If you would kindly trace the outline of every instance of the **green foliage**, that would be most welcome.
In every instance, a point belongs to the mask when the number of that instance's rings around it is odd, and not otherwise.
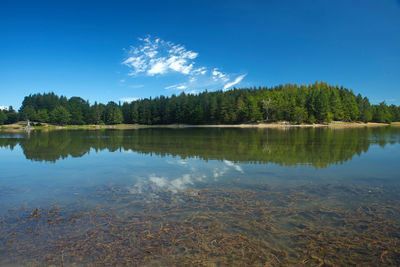
[[[105,123],[101,121],[102,115],[103,105],[98,105],[96,101],[95,103],[90,109],[86,117],[87,118],[86,123],[87,124],[97,124],[103,123],[103,124]]]
[[[359,113],[359,120],[365,122],[371,121],[372,119],[372,115],[371,106],[369,101],[368,98],[364,97],[361,101],[360,99],[358,104],[359,106],[360,115]]]
[[[110,101],[107,105],[97,103],[93,105],[79,97],[72,97],[68,99],[63,96],[58,96],[53,93],[37,94],[26,96],[19,111],[19,115],[13,110],[3,111],[7,117],[3,123],[12,123],[22,119],[36,120],[42,122],[54,122],[58,124],[72,124],[76,125],[89,124],[117,124],[122,123],[159,124],[184,123],[191,124],[232,124],[237,123],[287,121],[295,123],[316,123],[329,122],[333,120],[339,121],[388,122],[400,120],[400,107],[393,105],[389,107],[384,103],[377,105],[371,105],[368,98],[356,95],[350,90],[318,81],[313,84],[299,86],[295,84],[280,85],[270,88],[264,87],[211,92],[205,91],[196,95],[182,93],[178,96],[160,97],[136,100],[130,103],[118,104]]]
[[[51,121],[57,124],[62,125],[67,125],[70,120],[70,114],[66,108],[62,106],[56,106],[55,108],[50,114]]]
[[[392,115],[393,122],[400,122],[400,106],[390,105],[389,108],[390,112]]]
[[[390,111],[389,107],[387,106],[385,102],[382,102],[378,105],[373,107],[373,120],[377,122],[384,123],[388,123],[392,122],[393,118],[393,116]]]
[[[68,101],[68,103],[67,108],[71,115],[71,117],[70,124],[79,125],[85,124],[84,115],[85,113],[88,117],[90,107],[89,103],[79,97],[71,97]]]
[[[20,112],[20,117],[22,120],[26,120],[35,121],[37,120],[37,114],[35,109],[31,106],[25,106]]]
[[[316,119],[314,115],[310,115],[308,119],[308,122],[313,124],[314,123],[316,122]]]
[[[19,116],[17,112],[14,110],[12,106],[10,106],[7,111],[4,111],[7,117],[7,119],[5,123],[6,124],[11,124],[17,122],[19,120]]]
[[[42,109],[37,112],[37,120],[40,122],[48,122],[50,121],[50,117],[47,110],[46,109]]]
[[[6,123],[7,119],[7,115],[1,110],[0,111],[0,125],[4,125],[2,124]]]
[[[118,124],[122,123],[123,119],[121,107],[116,104],[113,102],[109,102],[106,108],[106,123],[109,124]]]
[[[308,118],[308,114],[306,108],[302,107],[295,107],[294,112],[294,121],[299,122],[297,123],[302,123],[306,122]]]

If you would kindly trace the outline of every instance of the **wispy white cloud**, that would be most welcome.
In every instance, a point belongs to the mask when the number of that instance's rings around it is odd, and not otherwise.
[[[224,162],[227,166],[232,167],[236,170],[242,173],[243,173],[243,168],[242,170],[241,166],[238,165],[231,161],[225,160],[224,161]]]
[[[0,106],[0,110],[8,110],[8,107],[6,106]]]
[[[206,67],[201,67],[193,70],[193,74],[199,74],[203,75],[207,73],[207,71]]]
[[[166,178],[162,177],[158,177],[154,175],[150,175],[149,180],[155,184],[159,187],[164,187],[168,184],[168,180]]]
[[[185,159],[181,159],[179,160],[168,160],[166,161],[168,164],[175,165],[187,166],[188,164],[188,163]]]
[[[140,98],[132,97],[124,97],[120,99],[118,99],[122,102],[127,102],[129,103],[137,100]]]
[[[158,177],[153,174],[149,176],[149,181],[158,187],[163,189],[166,190],[176,193],[180,191],[184,191],[189,185],[193,185],[194,184],[194,180],[190,174],[185,174],[182,176],[178,178],[171,180],[168,179],[164,177]]]
[[[223,71],[219,68],[209,68],[205,66],[199,66],[196,62],[200,53],[187,49],[184,45],[176,44],[172,42],[162,40],[159,38],[152,38],[148,36],[145,38],[139,38],[139,45],[131,47],[127,54],[127,58],[121,63],[130,69],[129,75],[134,77],[141,76],[146,76],[150,77],[157,76],[177,74],[182,79],[181,83],[164,87],[165,89],[174,90],[182,90],[186,92],[196,93],[203,89],[213,90],[217,90],[221,89],[226,90],[242,81],[247,74],[243,74],[233,78],[235,75],[229,74]]]
[[[215,81],[221,80],[225,82],[226,82],[230,79],[227,76],[227,74],[225,74],[219,71],[218,68],[214,68],[212,72],[212,79]]]
[[[140,74],[144,74],[149,76],[160,75],[174,72],[187,75],[204,72],[203,68],[194,68],[195,63],[193,60],[197,58],[198,53],[186,49],[183,45],[179,45],[159,39],[159,38],[153,40],[149,37],[144,38],[139,38],[142,44],[137,47],[132,47],[128,53],[128,57],[122,63],[131,69],[129,75],[134,76]]]
[[[138,84],[134,85],[129,85],[128,87],[137,89],[138,88],[143,88],[144,86],[144,84]]]
[[[187,165],[187,161],[182,159],[183,160],[179,160],[177,163],[180,165]]]
[[[213,176],[215,180],[216,180],[226,174],[229,170],[229,168],[232,168],[241,173],[245,173],[244,172],[241,166],[231,161],[225,160],[223,160],[223,161],[225,165],[221,166],[218,167],[213,170]]]
[[[170,90],[168,89],[179,90],[183,90],[187,89],[187,86],[183,84],[176,84],[174,85],[173,85],[165,87],[165,89]]]
[[[222,167],[224,168],[215,168],[213,171],[213,176],[215,180],[224,175],[228,170],[228,168],[226,167]]]
[[[234,81],[226,83],[223,88],[224,91],[227,90],[233,86],[241,82],[247,74],[243,74],[243,75],[238,76]]]

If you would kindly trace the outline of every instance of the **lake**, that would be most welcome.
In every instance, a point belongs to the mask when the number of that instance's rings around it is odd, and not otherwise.
[[[33,266],[184,266],[224,266],[349,265],[400,266],[400,127],[343,129],[316,128],[249,129],[229,128],[152,128],[133,130],[86,130],[35,131],[28,133],[0,133],[0,266],[28,265]]]

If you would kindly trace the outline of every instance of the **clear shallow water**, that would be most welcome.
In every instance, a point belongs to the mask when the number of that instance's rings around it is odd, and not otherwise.
[[[0,133],[0,204],[1,223],[0,264],[10,264],[153,265],[249,265],[324,264],[348,264],[393,265],[400,264],[399,246],[400,236],[399,220],[400,192],[399,160],[400,156],[400,128],[351,129],[162,129],[32,132],[28,134]]]

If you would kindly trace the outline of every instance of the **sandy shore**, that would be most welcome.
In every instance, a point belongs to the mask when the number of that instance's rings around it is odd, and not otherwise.
[[[371,127],[377,127],[388,126],[391,124],[381,123],[375,123],[341,122],[334,122],[323,124],[298,124],[283,122],[279,122],[275,123],[262,123],[246,124],[224,125],[226,124],[218,125],[191,125],[187,127],[219,127],[223,128],[226,127],[231,128],[229,127],[242,128],[277,128],[298,127],[302,128],[317,127],[341,128],[348,128]]]

